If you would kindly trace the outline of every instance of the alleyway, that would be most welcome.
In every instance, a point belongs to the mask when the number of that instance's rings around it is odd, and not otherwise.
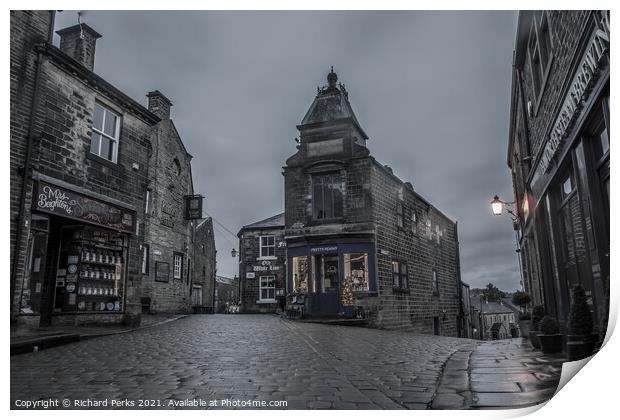
[[[487,343],[464,339],[416,335],[401,332],[290,322],[271,315],[196,315],[166,324],[129,333],[102,337],[11,358],[11,399],[31,400],[57,398],[102,400],[106,399],[153,400],[167,408],[170,400],[200,399],[220,400],[286,401],[288,409],[323,408],[352,409],[379,409],[478,408],[532,405],[553,396],[562,364],[556,359],[543,357],[519,339]]]

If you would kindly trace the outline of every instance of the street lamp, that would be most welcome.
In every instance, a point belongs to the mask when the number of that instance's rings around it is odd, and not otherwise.
[[[501,216],[505,205],[506,207],[506,212],[511,215],[513,222],[519,221],[519,217],[512,211],[511,207],[516,202],[507,202],[500,199],[498,195],[495,195],[493,199],[490,203],[492,208],[492,211],[495,216]]]
[[[238,253],[238,252],[234,247],[231,251],[231,255],[233,258],[237,257]]]

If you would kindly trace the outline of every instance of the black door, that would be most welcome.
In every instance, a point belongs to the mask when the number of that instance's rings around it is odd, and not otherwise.
[[[339,264],[337,255],[320,255],[315,257],[317,270],[317,298],[318,300],[317,315],[324,316],[334,316],[338,314],[339,310]]]

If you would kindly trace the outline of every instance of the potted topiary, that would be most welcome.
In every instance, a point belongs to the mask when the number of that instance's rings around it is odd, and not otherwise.
[[[562,351],[562,342],[564,335],[560,333],[560,327],[558,322],[554,317],[548,316],[544,316],[540,323],[540,332],[538,335],[540,341],[542,352],[546,354],[553,353],[558,353]]]
[[[537,349],[541,347],[540,341],[537,335],[540,333],[539,326],[540,322],[545,314],[545,310],[543,306],[539,305],[532,309],[531,319],[529,331],[529,335],[530,341],[533,347]]]
[[[593,352],[599,334],[593,333],[593,320],[583,287],[579,286],[575,286],[572,291],[572,299],[569,312],[567,344],[567,355],[568,361],[574,361],[589,357]]]
[[[527,313],[520,313],[519,316],[519,324],[520,336],[525,338],[529,338],[530,325],[531,319],[531,314],[526,312]]]

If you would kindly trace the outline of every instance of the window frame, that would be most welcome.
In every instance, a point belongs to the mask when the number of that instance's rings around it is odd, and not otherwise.
[[[537,115],[541,100],[546,87],[554,57],[553,50],[553,40],[551,34],[551,26],[549,17],[547,11],[539,11],[541,13],[533,12],[529,35],[528,34],[527,52],[530,70],[530,76],[532,80],[534,109],[533,116]],[[549,49],[546,52],[546,63],[544,63],[541,48],[545,34],[541,32],[541,27],[546,28],[546,33],[548,44],[546,42],[544,47]],[[537,88],[535,84],[534,64],[532,54],[538,54],[537,73],[539,86]]]
[[[392,259],[392,289],[395,291],[409,291],[409,278],[408,276],[409,272],[409,268],[406,260],[400,259]],[[398,276],[398,284],[395,283],[394,278],[396,276]],[[398,267],[398,271],[394,271],[394,266]],[[404,273],[403,272],[403,267],[405,268]]]
[[[345,182],[345,176],[339,171],[333,171],[329,172],[324,172],[311,174],[311,190],[312,220],[319,223],[340,220],[344,217],[345,203],[346,186],[344,186]],[[340,183],[343,187],[341,193],[341,202],[339,206],[335,205],[333,193],[331,199],[331,215],[319,218],[316,211],[317,199],[315,195],[315,190],[316,180],[320,178],[327,178],[325,177],[337,177]],[[323,205],[322,207],[323,213],[327,214],[325,211],[325,201],[323,197]],[[325,184],[323,182],[321,187],[325,188]],[[332,178],[331,183],[335,184]]]
[[[259,238],[259,255],[258,259],[262,260],[266,260],[277,259],[276,254],[276,244],[275,235],[260,235]],[[273,246],[269,245],[263,245],[263,239],[265,238],[273,238]],[[273,248],[273,255],[263,255],[263,248]]]
[[[277,303],[275,294],[276,290],[276,275],[266,275],[264,276],[259,276],[259,298],[256,303]],[[273,298],[263,298],[263,290],[273,290]],[[273,287],[263,287],[263,278],[267,282],[269,278],[273,279]]]
[[[122,114],[111,107],[97,100],[95,103],[95,110],[97,106],[102,107],[103,113],[102,121],[103,123],[102,131],[95,127],[94,117],[95,113],[93,109],[93,122],[91,126],[92,134],[91,132],[89,154],[90,154],[104,160],[109,163],[118,164],[118,153],[120,145],[120,135]],[[109,140],[113,146],[112,155],[112,159],[110,159],[101,155],[101,138],[99,141],[98,153],[92,152],[94,134],[97,134]],[[115,133],[115,137],[109,135],[104,132],[105,126],[106,115],[108,112],[116,116]]]
[[[183,262],[184,253],[174,252],[173,255],[173,280],[182,280],[183,276],[183,267],[184,261]],[[180,263],[179,264],[179,268],[178,266],[179,272],[177,276],[177,258],[179,258]]]
[[[150,246],[147,244],[142,244],[142,251],[141,270],[141,274],[144,275],[148,275],[149,273],[150,257]]]
[[[396,225],[399,230],[403,230],[404,228],[404,215],[405,211],[404,210],[404,205],[402,201],[398,201],[396,208],[396,213],[397,223]]]
[[[440,296],[439,285],[438,277],[437,274],[437,270],[433,269],[432,271],[431,286],[433,296]]]

